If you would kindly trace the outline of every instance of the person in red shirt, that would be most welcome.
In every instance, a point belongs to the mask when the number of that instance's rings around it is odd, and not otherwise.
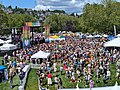
[[[48,85],[52,85],[52,80],[51,77],[52,79],[52,74],[50,74],[50,71],[47,75],[48,79]]]

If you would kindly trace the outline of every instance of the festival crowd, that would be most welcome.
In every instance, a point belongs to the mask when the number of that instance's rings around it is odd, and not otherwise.
[[[120,59],[120,53],[117,49],[107,50],[104,46],[104,42],[108,41],[107,40],[107,38],[78,38],[80,37],[73,35],[75,36],[70,35],[72,36],[66,36],[66,39],[61,41],[55,40],[57,41],[52,41],[48,43],[38,43],[38,44],[26,49],[16,50],[16,52],[13,52],[14,63],[10,59],[11,57],[6,54],[4,57],[5,63],[6,61],[9,63],[9,67],[10,73],[9,71],[10,80],[12,80],[12,76],[14,75],[14,71],[16,73],[21,72],[21,69],[24,68],[27,63],[40,64],[40,68],[36,73],[39,77],[39,81],[41,89],[45,83],[44,82],[46,79],[47,81],[47,89],[49,90],[49,86],[55,84],[55,86],[56,90],[62,88],[64,88],[63,83],[63,78],[60,77],[60,75],[64,75],[66,78],[70,79],[71,84],[72,83],[85,81],[85,86],[88,87],[93,88],[95,83],[94,79],[92,78],[96,78],[96,81],[100,83],[99,80],[99,78],[103,77],[103,82],[105,83],[109,82],[110,79],[111,81],[111,71],[110,66]],[[47,60],[41,59],[31,59],[31,56],[39,51],[40,50],[46,52],[50,52],[50,56]],[[116,79],[119,79],[120,77],[120,68],[118,67],[116,67]],[[57,73],[60,72],[59,74]]]

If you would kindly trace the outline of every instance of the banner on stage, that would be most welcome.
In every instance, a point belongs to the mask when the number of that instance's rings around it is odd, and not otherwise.
[[[26,26],[41,26],[41,23],[37,22],[26,22]]]
[[[23,29],[22,38],[22,42],[23,48],[27,48],[30,47],[30,27],[28,26],[24,26]]]

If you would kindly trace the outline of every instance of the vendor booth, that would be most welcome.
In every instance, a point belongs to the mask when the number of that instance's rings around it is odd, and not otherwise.
[[[116,38],[112,40],[105,43],[104,42],[104,47],[120,47],[120,38]]]
[[[5,80],[8,80],[8,72],[5,66],[0,66],[0,83]]]
[[[6,42],[4,40],[0,39],[0,44],[4,44]]]
[[[36,53],[31,56],[32,62],[34,65],[36,60],[38,65],[39,64],[42,63],[43,60],[47,59],[47,61],[50,55],[51,54],[43,51],[40,51]]]
[[[48,58],[50,55],[50,53],[42,52],[44,51],[40,51],[31,56],[31,58]]]
[[[8,51],[17,49],[17,46],[13,44],[3,44],[0,48],[0,50],[2,50],[5,51],[3,50]]]

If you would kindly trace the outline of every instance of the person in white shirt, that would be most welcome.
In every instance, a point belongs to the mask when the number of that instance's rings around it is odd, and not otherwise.
[[[111,74],[110,70],[107,70],[107,77],[109,81],[110,79]]]
[[[55,85],[56,90],[58,89],[58,77],[56,75],[54,79]]]

